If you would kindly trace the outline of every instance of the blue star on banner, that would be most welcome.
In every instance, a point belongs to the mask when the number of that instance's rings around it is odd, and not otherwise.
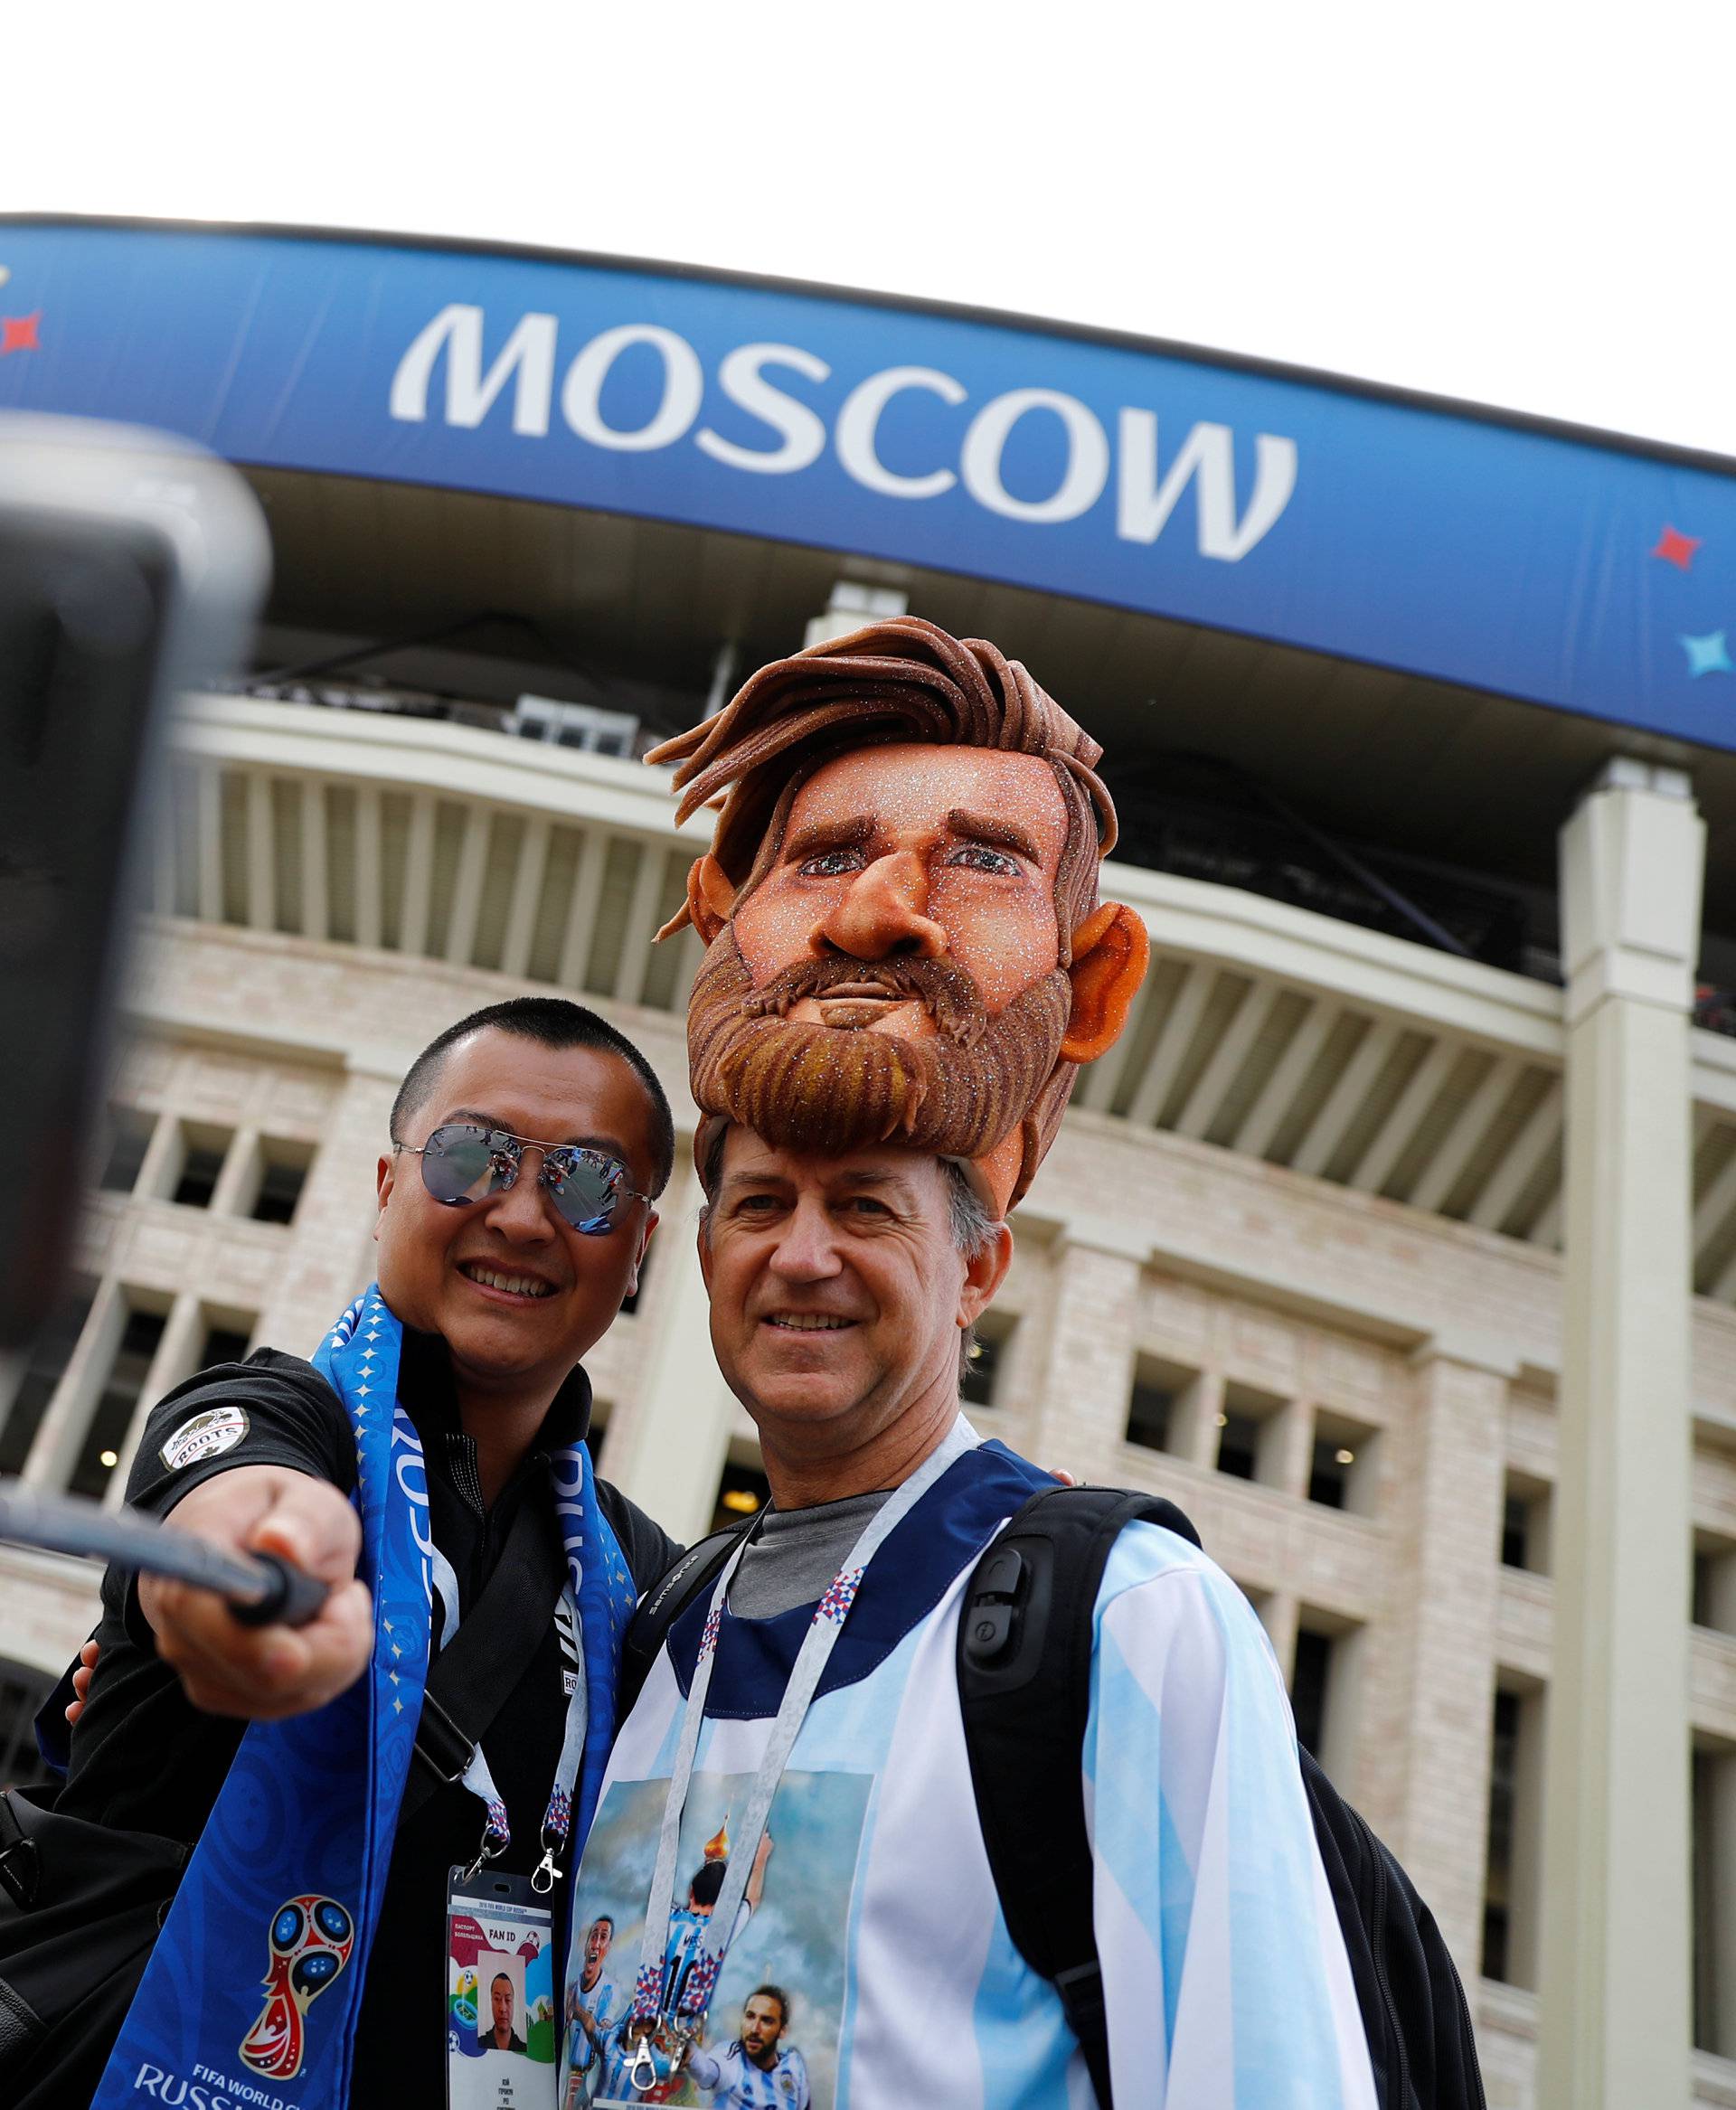
[[[1679,634],[1678,640],[1686,653],[1690,675],[1695,677],[1715,673],[1736,674],[1736,662],[1732,662],[1727,647],[1725,629],[1721,629],[1700,636]]]

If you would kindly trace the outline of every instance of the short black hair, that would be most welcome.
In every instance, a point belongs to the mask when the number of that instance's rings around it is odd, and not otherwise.
[[[514,1990],[514,1983],[510,1975],[503,1971],[495,1973],[491,1982],[491,1992],[493,1984],[504,1983],[508,1984],[509,1992]]]
[[[580,1047],[599,1050],[620,1057],[637,1075],[649,1103],[653,1197],[661,1194],[673,1172],[675,1147],[673,1117],[666,1095],[649,1060],[626,1036],[599,1014],[564,997],[521,996],[486,1006],[464,1017],[438,1035],[411,1063],[400,1086],[391,1112],[390,1131],[393,1144],[402,1143],[404,1126],[431,1095],[446,1055],[456,1043],[480,1031],[491,1028],[555,1050]]]
[[[705,1861],[694,1876],[690,1886],[690,1894],[697,1904],[714,1906],[721,1892],[727,1870],[726,1861],[719,1860]]]
[[[747,1996],[748,2000],[765,1997],[778,2000],[780,2011],[780,2035],[789,2027],[791,2010],[790,1996],[783,1988],[774,1983],[765,1983],[758,1986]]]

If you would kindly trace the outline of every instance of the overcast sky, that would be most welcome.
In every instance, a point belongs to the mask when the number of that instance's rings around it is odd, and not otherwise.
[[[1736,455],[1736,265],[1731,109],[1736,92],[1736,12],[1726,0],[1503,0],[1285,1],[1053,0],[1039,8],[940,0],[759,0],[590,7],[524,0],[467,5],[169,0],[145,10],[99,5],[7,10],[0,206],[321,224],[490,238],[686,261],[982,304],[1265,355]]]

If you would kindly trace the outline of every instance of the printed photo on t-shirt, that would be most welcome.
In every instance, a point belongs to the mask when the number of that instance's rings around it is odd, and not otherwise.
[[[627,2077],[636,2049],[624,2026],[637,1968],[667,1785],[664,1780],[612,1783],[600,1806],[583,1856],[566,1996],[565,2087],[560,2110],[605,2110],[647,2102],[710,2106],[718,2110],[834,2110],[844,1994],[847,1930],[873,1776],[865,1774],[786,1773],[771,1805],[757,1881],[751,1881],[709,2010],[703,2038],[679,2075],[644,2091]],[[684,1815],[672,1910],[663,1945],[661,2013],[676,2017],[737,1843],[730,1826],[750,1799],[752,1776],[694,1774]]]

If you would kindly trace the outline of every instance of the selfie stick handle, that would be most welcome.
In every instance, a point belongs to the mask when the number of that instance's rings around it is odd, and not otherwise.
[[[83,1498],[52,1493],[12,1481],[0,1481],[0,1540],[106,1561],[137,1573],[155,1575],[210,1590],[224,1597],[233,1616],[245,1625],[306,1625],[316,1615],[327,1595],[326,1584],[269,1552],[232,1554],[191,1533],[172,1530],[136,1513],[114,1512]]]

